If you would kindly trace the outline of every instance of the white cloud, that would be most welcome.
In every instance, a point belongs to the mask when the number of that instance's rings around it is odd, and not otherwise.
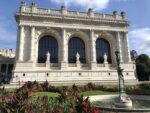
[[[63,3],[67,6],[69,7],[74,6],[80,6],[87,9],[89,8],[93,8],[95,10],[101,10],[106,8],[110,0],[49,0],[52,2],[58,4],[63,4]]]
[[[150,56],[150,28],[148,27],[146,28],[141,28],[135,29],[130,32],[129,31],[129,36],[131,40],[131,45],[134,49],[139,51],[139,53],[148,53]]]

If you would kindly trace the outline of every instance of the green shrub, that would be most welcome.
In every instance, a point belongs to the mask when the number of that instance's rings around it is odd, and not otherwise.
[[[150,82],[145,82],[139,85],[141,88],[147,89],[150,89]]]
[[[118,92],[119,90],[118,86],[112,85],[98,85],[98,87],[97,85],[95,89],[98,90],[106,91],[113,92]]]

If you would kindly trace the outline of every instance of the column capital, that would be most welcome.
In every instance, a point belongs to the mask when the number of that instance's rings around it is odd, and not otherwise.
[[[32,25],[29,27],[34,28],[36,27]]]
[[[18,27],[25,27],[25,25],[19,24]]]
[[[89,30],[94,32],[94,29],[91,29]]]

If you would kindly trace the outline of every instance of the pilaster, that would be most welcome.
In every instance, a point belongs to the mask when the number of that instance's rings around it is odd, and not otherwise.
[[[121,39],[120,32],[116,32],[117,44],[117,48],[120,54],[120,62],[123,62],[122,54],[122,50]]]
[[[17,27],[17,38],[16,47],[15,60],[17,61],[19,58],[19,44],[20,46],[19,41],[20,43],[19,39],[20,41],[19,35],[20,37],[20,30],[18,25]]]
[[[131,62],[131,59],[130,50],[128,37],[128,32],[124,32],[125,36],[124,35],[125,41],[125,45],[126,53],[126,57],[128,62]]]
[[[35,31],[35,27],[32,26],[31,29],[31,39],[30,52],[30,57],[29,61],[32,61],[33,63],[34,57],[34,52],[35,54],[34,47],[34,41]]]
[[[90,49],[91,48],[90,52],[91,56],[91,60],[90,65],[91,69],[95,69],[96,67],[96,47],[94,35],[94,31],[92,30],[90,30],[90,47],[91,45]]]
[[[67,63],[68,65],[67,60],[68,62],[67,57],[68,59],[67,52],[68,54],[67,50],[67,46],[66,33],[66,29],[62,29],[62,38],[61,45],[62,47],[61,48],[62,52],[61,55],[62,53],[61,57],[62,55],[61,62],[61,69],[66,69],[67,67]]]
[[[24,49],[24,26],[20,26],[20,30],[19,43],[19,50],[18,57],[18,61],[23,61],[23,55],[24,51],[23,53]]]

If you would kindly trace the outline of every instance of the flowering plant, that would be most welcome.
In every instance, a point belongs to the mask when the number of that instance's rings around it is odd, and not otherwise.
[[[24,84],[21,88],[17,89],[15,93],[11,94],[9,94],[3,98],[3,101],[0,101],[0,112],[12,113],[98,113],[98,112],[95,107],[92,106],[88,98],[84,99],[83,96],[84,95],[80,96],[76,93],[79,92],[79,91],[77,86],[73,85],[74,86],[70,89],[67,87],[65,87],[57,88],[48,84],[48,82],[46,82],[42,84],[40,84],[35,81],[36,82],[28,82]],[[40,97],[32,97],[32,94],[36,92],[43,92],[41,91],[52,92],[56,92],[60,94],[60,96],[55,98],[50,97],[46,96]],[[0,98],[2,97],[1,95]]]

